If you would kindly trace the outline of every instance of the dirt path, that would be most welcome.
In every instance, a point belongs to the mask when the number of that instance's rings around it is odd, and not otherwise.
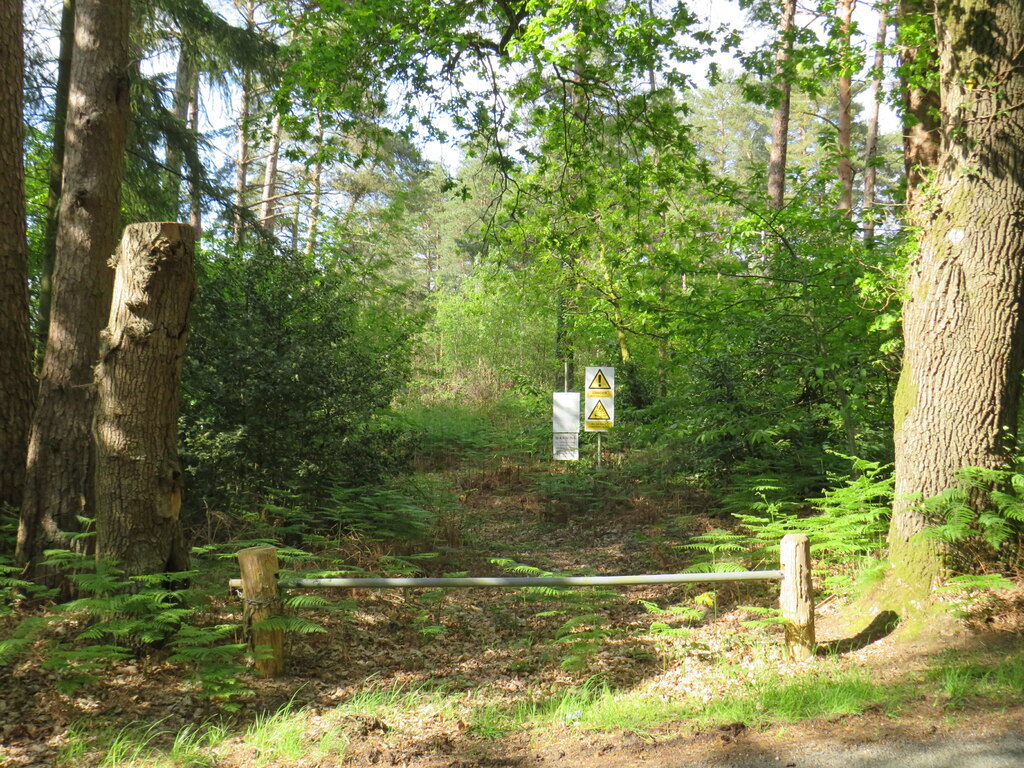
[[[214,755],[218,768],[242,768],[260,757],[242,738],[255,716],[289,705],[308,712],[305,738],[312,745],[327,727],[343,728],[347,742],[345,757],[317,756],[265,763],[272,768],[396,765],[411,768],[545,768],[554,764],[582,768],[625,768],[629,766],[764,768],[768,766],[867,768],[889,764],[940,765],[987,768],[1016,764],[1024,721],[1020,707],[963,711],[942,700],[919,702],[893,718],[880,712],[759,730],[736,723],[693,734],[685,723],[624,733],[583,731],[569,722],[503,737],[487,736],[461,712],[431,705],[403,714],[337,716],[340,707],[368,691],[427,691],[456,700],[504,707],[544,699],[596,679],[613,689],[666,700],[697,696],[709,702],[737,691],[737,677],[779,668],[794,677],[817,664],[860,669],[871,679],[898,681],[949,649],[974,647],[987,636],[1012,645],[1019,639],[1020,606],[990,615],[988,626],[1005,631],[976,635],[950,629],[913,644],[889,629],[828,659],[787,666],[781,660],[779,639],[769,631],[743,628],[740,605],[775,604],[769,586],[725,587],[709,600],[693,587],[636,587],[609,595],[549,596],[497,591],[368,592],[333,596],[358,599],[357,610],[310,613],[327,632],[290,639],[287,677],[274,681],[252,681],[254,693],[237,713],[201,695],[187,669],[165,663],[159,654],[112,664],[101,684],[69,695],[56,691],[56,675],[33,657],[15,667],[0,690],[0,766],[53,766],[79,733],[115,732],[132,724],[159,724],[169,735],[206,721],[225,723],[233,735]],[[635,511],[545,521],[535,497],[519,492],[479,494],[468,501],[472,523],[458,535],[473,546],[452,548],[426,564],[432,575],[460,569],[479,575],[504,573],[489,558],[502,557],[546,570],[616,574],[670,571],[683,567],[682,555],[658,532],[659,520]],[[599,613],[598,642],[571,666],[571,645],[558,640],[559,626],[579,613]],[[848,625],[835,602],[819,608],[819,639],[826,643],[849,639],[865,627]],[[689,614],[652,615],[641,601],[661,607],[682,606]],[[61,765],[95,765],[85,753]],[[655,620],[672,630],[658,635],[650,630]]]

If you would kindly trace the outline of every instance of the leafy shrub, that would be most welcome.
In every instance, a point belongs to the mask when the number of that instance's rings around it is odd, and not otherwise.
[[[207,252],[199,257],[199,295],[194,310],[183,379],[184,403],[182,415],[183,453],[191,479],[187,503],[192,511],[204,507],[233,512],[256,508],[277,489],[286,489],[311,507],[326,500],[323,489],[342,485],[350,487],[371,483],[406,460],[406,447],[396,424],[382,417],[408,372],[408,346],[416,318],[392,310],[401,297],[398,288],[378,276],[358,275],[342,269],[318,268],[298,256],[276,253],[261,245],[247,254]],[[370,291],[363,278],[377,282]]]

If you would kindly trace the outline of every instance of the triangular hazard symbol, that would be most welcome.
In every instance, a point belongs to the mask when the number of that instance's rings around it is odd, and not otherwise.
[[[612,387],[605,376],[602,370],[599,369],[588,387],[589,390],[604,390],[611,391]]]
[[[596,405],[590,414],[586,419],[593,421],[611,421],[611,418],[602,401],[598,400]]]

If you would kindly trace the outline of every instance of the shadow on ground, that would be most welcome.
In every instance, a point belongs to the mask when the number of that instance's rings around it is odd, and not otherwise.
[[[822,656],[829,656],[848,653],[861,649],[891,634],[899,626],[900,618],[894,611],[887,610],[881,612],[862,630],[852,637],[825,642],[818,645],[815,655]]]

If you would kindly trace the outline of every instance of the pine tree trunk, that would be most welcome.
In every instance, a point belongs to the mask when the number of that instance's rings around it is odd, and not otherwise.
[[[917,258],[910,265],[903,322],[905,353],[895,401],[895,500],[888,544],[897,576],[922,588],[942,575],[944,551],[937,543],[912,537],[930,522],[914,500],[931,497],[957,484],[957,471],[966,466],[997,467],[1006,461],[1016,429],[1021,375],[1024,364],[1024,326],[1021,321],[1024,286],[1024,230],[1019,223],[1024,204],[1024,94],[1024,6],[1016,0],[950,0],[940,5],[937,20],[944,144]]]
[[[45,549],[87,546],[87,539],[70,540],[67,534],[81,530],[80,516],[94,516],[92,475],[93,451],[91,428],[94,398],[92,376],[99,345],[99,335],[108,314],[113,274],[107,262],[116,245],[120,221],[120,188],[125,142],[129,121],[129,3],[125,0],[78,0],[76,5],[75,42],[70,79],[67,137],[50,329],[29,446],[25,494],[18,534],[18,558],[37,576],[44,577],[37,567]]]
[[[779,48],[776,58],[776,88],[780,91],[779,102],[774,109],[771,133],[772,141],[770,150],[768,174],[768,190],[769,204],[772,208],[781,209],[784,203],[791,91],[787,69],[787,63],[792,50],[792,34],[796,10],[796,0],[783,0],[782,12],[779,29]]]
[[[322,155],[325,135],[323,123],[318,116],[317,149],[316,159],[311,177],[311,198],[308,223],[306,235],[304,252],[307,258],[311,258],[316,251],[319,220],[321,215],[322,195],[322,174],[323,168]]]
[[[863,234],[865,244],[870,248],[874,243],[875,220],[871,210],[875,204],[875,188],[877,173],[875,166],[879,129],[880,100],[883,81],[883,71],[885,60],[885,47],[888,25],[888,8],[885,4],[878,6],[879,20],[875,46],[875,55],[873,67],[875,73],[872,80],[865,145],[864,168],[863,211],[864,219]]]
[[[233,241],[236,245],[241,242],[245,224],[246,193],[248,186],[248,169],[250,158],[248,135],[253,83],[251,73],[243,69],[241,76],[241,82],[237,138],[237,149],[234,200],[235,209],[233,217]],[[256,6],[254,0],[246,0],[242,9],[245,22],[245,29],[251,32],[255,27],[255,18]]]
[[[278,163],[281,141],[281,119],[280,114],[275,113],[272,122],[270,143],[266,162],[260,214],[260,222],[267,232],[273,234],[276,224]]]
[[[851,29],[854,0],[840,0],[838,9],[840,22],[841,48],[842,61],[838,83],[839,104],[838,123],[838,177],[840,188],[839,210],[851,213],[853,206],[853,169],[851,153],[852,149],[852,70]]]
[[[187,570],[188,560],[181,524],[182,473],[177,454],[177,426],[180,378],[187,333],[187,316],[195,288],[193,265],[193,233],[188,225],[172,223],[146,223],[127,226],[117,255],[115,286],[108,324],[102,334],[100,356],[95,375],[97,398],[93,429],[96,442],[97,555],[116,559],[129,575]]]
[[[192,90],[192,85],[197,73],[191,52],[185,43],[180,43],[171,112],[172,116],[181,128],[186,129],[188,125],[189,112]],[[176,211],[182,209],[183,169],[182,153],[176,141],[168,141],[165,162],[168,174],[167,179],[168,188],[176,202]]]
[[[65,143],[71,63],[71,57],[74,44],[75,0],[64,0],[62,7],[56,87],[54,101],[54,130],[48,180],[48,191],[39,283],[38,310],[38,359],[41,363],[48,335],[54,265],[56,260],[57,234],[64,165]]]
[[[0,295],[3,299],[0,303],[0,504],[16,507],[21,503],[24,485],[25,461],[35,388],[32,366],[29,320],[27,248],[25,210],[23,148],[24,138],[22,82],[23,72],[23,28],[21,0],[0,0]]]
[[[194,168],[189,171],[188,180],[190,224],[196,243],[201,239],[203,230],[202,213],[202,198],[199,180],[199,169]],[[190,90],[190,97],[188,109],[188,128],[194,136],[199,136],[199,111],[200,107],[199,82],[199,72],[194,70]]]

